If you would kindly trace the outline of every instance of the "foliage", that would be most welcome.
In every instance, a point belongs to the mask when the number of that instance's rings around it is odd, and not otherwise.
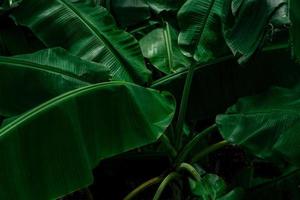
[[[300,84],[299,51],[299,2],[294,0],[101,0],[1,0],[0,8],[0,199],[32,200],[51,199],[153,199],[196,200],[299,199],[300,138],[299,133]],[[106,176],[111,178],[102,180]]]

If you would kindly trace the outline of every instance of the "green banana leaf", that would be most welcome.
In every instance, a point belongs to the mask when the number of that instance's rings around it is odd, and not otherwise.
[[[300,154],[299,150],[300,138],[299,132],[300,128],[300,87],[296,87],[292,89],[274,87],[268,91],[259,95],[241,98],[236,104],[228,109],[225,114],[219,115],[217,116],[216,120],[219,130],[224,138],[231,143],[239,145],[243,147],[258,157],[275,161],[288,161],[288,162],[298,166],[300,165]]]
[[[103,65],[96,63],[85,61],[69,54],[64,50],[60,48],[55,48],[53,49],[48,49],[29,54],[19,55],[11,57],[0,57],[0,72],[1,76],[0,81],[0,115],[6,116],[6,117],[18,115],[43,102],[63,93],[92,83],[96,83],[110,80],[109,72]]]
[[[288,173],[283,174],[282,176],[271,179],[267,182],[256,187],[254,187],[247,191],[247,194],[246,194],[244,199],[249,200],[254,200],[252,199],[261,200],[271,199],[274,200],[281,200],[285,199],[294,200],[300,199],[300,192],[299,188],[300,180],[300,171],[296,169]]]
[[[0,1],[0,14],[4,13],[4,12],[9,10],[13,8],[18,6],[22,1],[23,0],[4,0]]]
[[[124,28],[128,28],[129,26],[133,26],[146,20],[150,18],[151,16],[149,5],[144,1],[146,0],[133,0],[135,1],[129,0],[113,0],[111,3],[110,9],[112,9],[110,11],[113,15],[120,26]]]
[[[272,39],[272,34],[281,28],[289,24],[287,4],[287,0],[229,0],[224,2],[223,28],[225,41],[235,56],[239,58],[239,62],[242,63],[248,61],[251,56],[255,53],[258,48],[262,47],[267,34],[265,34],[271,32],[270,39]],[[274,21],[273,19],[277,19]]]
[[[153,65],[159,70],[167,74],[173,73],[177,71],[189,67],[190,63],[189,59],[182,54],[179,48],[177,43],[177,39],[178,35],[175,29],[171,26],[170,26],[168,22],[165,22],[163,27],[155,29],[149,33],[140,40],[140,44],[144,57],[148,58]]]
[[[224,180],[218,176],[214,174],[206,174],[205,176],[200,179],[200,181],[195,181],[191,179],[190,178],[189,184],[190,182],[190,188],[193,194],[198,197],[199,200],[215,200],[222,196],[226,191],[226,184]]]
[[[152,0],[146,0],[151,9],[157,14],[158,14],[164,11],[175,11],[179,9],[182,4],[183,4],[185,0]]]
[[[222,12],[223,4],[224,0],[187,0],[183,6],[179,10],[177,15],[179,26],[181,30],[178,40],[179,45],[183,52],[186,56],[193,57],[197,61],[203,63],[207,62],[212,59],[222,56],[226,55],[228,51],[226,44],[222,36],[221,16]]]
[[[300,29],[300,15],[299,11],[300,7],[300,2],[297,0],[290,0],[290,15],[292,23],[291,32],[292,47],[294,56],[298,63],[300,62],[300,35],[299,37]]]
[[[112,76],[114,80],[121,80],[134,82],[142,84],[146,83],[150,77],[150,72],[145,66],[143,57],[138,43],[130,34],[118,29],[112,17],[105,8],[98,6],[93,6],[87,3],[79,1],[73,3],[68,0],[23,0],[22,4],[13,11],[13,16],[18,23],[27,26],[49,47],[59,46],[65,48],[73,54],[87,60],[101,63],[110,69]]]
[[[96,167],[100,160],[116,155],[121,153],[156,141],[170,124],[175,110],[175,100],[167,93],[144,88],[130,83],[122,82],[107,82],[83,87],[69,92],[48,101],[26,113],[0,129],[0,199],[15,199],[30,200],[54,199],[86,186],[93,182],[92,169]]]

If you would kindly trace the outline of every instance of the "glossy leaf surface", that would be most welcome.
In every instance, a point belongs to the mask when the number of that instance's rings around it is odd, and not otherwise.
[[[177,39],[178,35],[175,29],[170,26],[169,23],[165,22],[163,28],[158,28],[152,31],[142,38],[140,41],[141,48],[144,56],[149,59],[154,66],[161,71],[167,74],[173,73],[183,68],[187,68],[190,64],[189,59],[182,54],[177,44]]]
[[[12,116],[20,114],[37,105],[51,98],[59,95],[65,92],[93,83],[108,81],[110,78],[109,72],[103,65],[96,63],[85,61],[69,54],[65,50],[58,48],[48,49],[29,54],[19,55],[11,57],[0,57],[0,72],[1,76],[0,81],[0,114],[4,116]]]
[[[288,25],[289,21],[287,11],[287,0],[229,0],[224,2],[224,17],[223,21],[224,25],[224,36],[227,44],[235,56],[239,58],[240,63],[246,62],[255,52],[258,48],[263,46],[264,40],[267,32],[275,32],[278,26]],[[272,18],[276,18],[276,20],[272,22]]]
[[[159,14],[160,13],[164,11],[176,11],[184,2],[184,0],[175,0],[177,1],[171,0],[146,0],[148,4],[152,9],[155,12]]]
[[[143,84],[148,81],[150,74],[149,70],[145,66],[141,51],[136,40],[129,34],[117,28],[111,15],[102,7],[80,2],[80,1],[72,3],[67,0],[24,0],[20,6],[14,11],[13,15],[18,23],[28,26],[48,47],[60,46],[71,52],[71,53],[84,59],[101,63],[107,67],[110,71],[114,80],[132,81]]]
[[[215,200],[223,194],[226,190],[226,184],[223,179],[214,174],[207,174],[199,181],[197,182],[190,180],[190,185],[192,192],[195,196],[199,197],[199,200]]]
[[[223,6],[223,0],[187,0],[179,10],[177,15],[179,24],[181,31],[179,35],[178,42],[183,52],[186,56],[193,57],[197,61],[204,63],[214,58],[224,55],[227,51],[222,35],[221,28],[221,17]]]
[[[0,158],[1,162],[0,169],[0,199],[21,199],[25,200],[40,199],[53,199],[93,183],[92,170],[101,160],[156,141],[170,124],[174,113],[175,103],[171,95],[123,82],[110,82],[91,85],[68,92],[41,105],[28,112],[0,129]]]
[[[279,161],[281,160],[288,161],[293,164],[300,165],[300,153],[298,148],[300,141],[300,135],[298,134],[300,129],[300,117],[299,113],[300,105],[299,101],[300,97],[300,88],[287,89],[277,87],[259,95],[240,99],[236,104],[228,109],[225,114],[217,116],[216,122],[223,137],[231,143],[240,145],[245,148],[258,157]]]

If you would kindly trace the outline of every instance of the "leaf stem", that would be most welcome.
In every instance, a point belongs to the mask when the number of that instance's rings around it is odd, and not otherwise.
[[[180,149],[182,140],[183,130],[182,132],[184,122],[185,120],[187,108],[188,100],[189,100],[190,92],[191,87],[196,64],[192,63],[187,74],[187,76],[185,82],[182,96],[180,105],[178,117],[175,129],[175,134],[176,138],[175,143],[177,148]]]
[[[157,184],[162,181],[162,178],[160,177],[155,177],[153,178],[148,180],[137,187],[126,196],[123,200],[130,200],[137,196],[139,194],[146,189],[156,184]]]
[[[212,132],[217,130],[217,126],[218,125],[214,124],[213,125],[207,128],[200,133],[196,135],[193,139],[189,141],[189,143],[184,146],[184,147],[179,153],[176,159],[175,163],[179,163],[183,162],[186,158],[187,156],[194,147],[205,137]]]
[[[191,164],[187,163],[181,163],[178,168],[178,171],[183,171],[183,170],[188,172],[196,181],[200,181],[201,177],[199,173],[197,171]]]
[[[191,161],[191,163],[193,163],[197,162],[202,158],[207,155],[215,151],[220,149],[229,144],[227,141],[223,140],[223,141],[216,143],[208,147],[194,156]]]
[[[172,158],[175,158],[177,156],[177,152],[176,150],[171,143],[168,137],[164,134],[161,136],[161,140],[162,142],[168,150],[171,155]]]
[[[168,174],[161,183],[158,188],[153,198],[153,200],[159,200],[159,199],[161,196],[167,185],[172,181],[180,176],[181,175],[176,172],[172,172]]]

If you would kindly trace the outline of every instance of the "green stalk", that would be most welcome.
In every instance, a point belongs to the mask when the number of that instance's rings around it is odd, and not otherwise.
[[[154,185],[159,183],[160,181],[161,183],[162,178],[160,177],[155,177],[143,183],[137,187],[126,196],[123,200],[129,200],[133,199],[139,194],[146,189]]]
[[[185,120],[187,108],[188,100],[189,100],[190,90],[192,82],[195,69],[196,65],[194,63],[190,66],[185,82],[183,92],[180,105],[178,117],[175,129],[175,135],[176,137],[175,144],[178,149],[180,149],[182,140],[183,130],[182,132],[184,122]]]
[[[183,135],[182,131],[183,125],[186,115],[187,105],[190,94],[190,90],[194,73],[196,67],[196,63],[192,63],[189,69],[184,87],[183,94],[180,107],[178,119],[176,126],[175,132],[178,137],[177,142],[176,140],[176,145],[178,148],[179,149],[181,148],[182,136]],[[212,0],[210,3],[209,7],[205,16],[204,23],[205,24],[209,18],[211,11],[212,10],[215,3],[215,0]],[[198,42],[200,42],[201,41],[205,26],[202,26],[200,30],[199,29],[200,34],[198,38]]]
[[[197,171],[191,164],[187,163],[181,163],[178,168],[178,171],[187,171],[196,181],[200,181],[201,177],[199,173]]]
[[[200,133],[195,136],[189,143],[184,146],[184,147],[180,152],[177,157],[175,162],[178,163],[180,163],[187,159],[186,158],[187,156],[194,147],[205,137],[212,132],[217,130],[217,128],[216,124],[213,124],[213,125],[207,128]]]
[[[224,141],[219,142],[208,147],[194,156],[191,161],[191,163],[193,163],[197,162],[203,158],[205,156],[220,149],[229,144],[227,141],[223,140]]]
[[[163,134],[160,139],[161,139],[162,142],[165,146],[169,152],[172,158],[175,158],[177,156],[177,152],[176,150],[171,143],[168,137],[164,134]]]
[[[161,196],[166,187],[169,183],[175,179],[176,179],[181,176],[176,172],[171,172],[171,173],[167,175],[161,183],[156,192],[153,198],[153,200],[159,200],[159,199]]]

